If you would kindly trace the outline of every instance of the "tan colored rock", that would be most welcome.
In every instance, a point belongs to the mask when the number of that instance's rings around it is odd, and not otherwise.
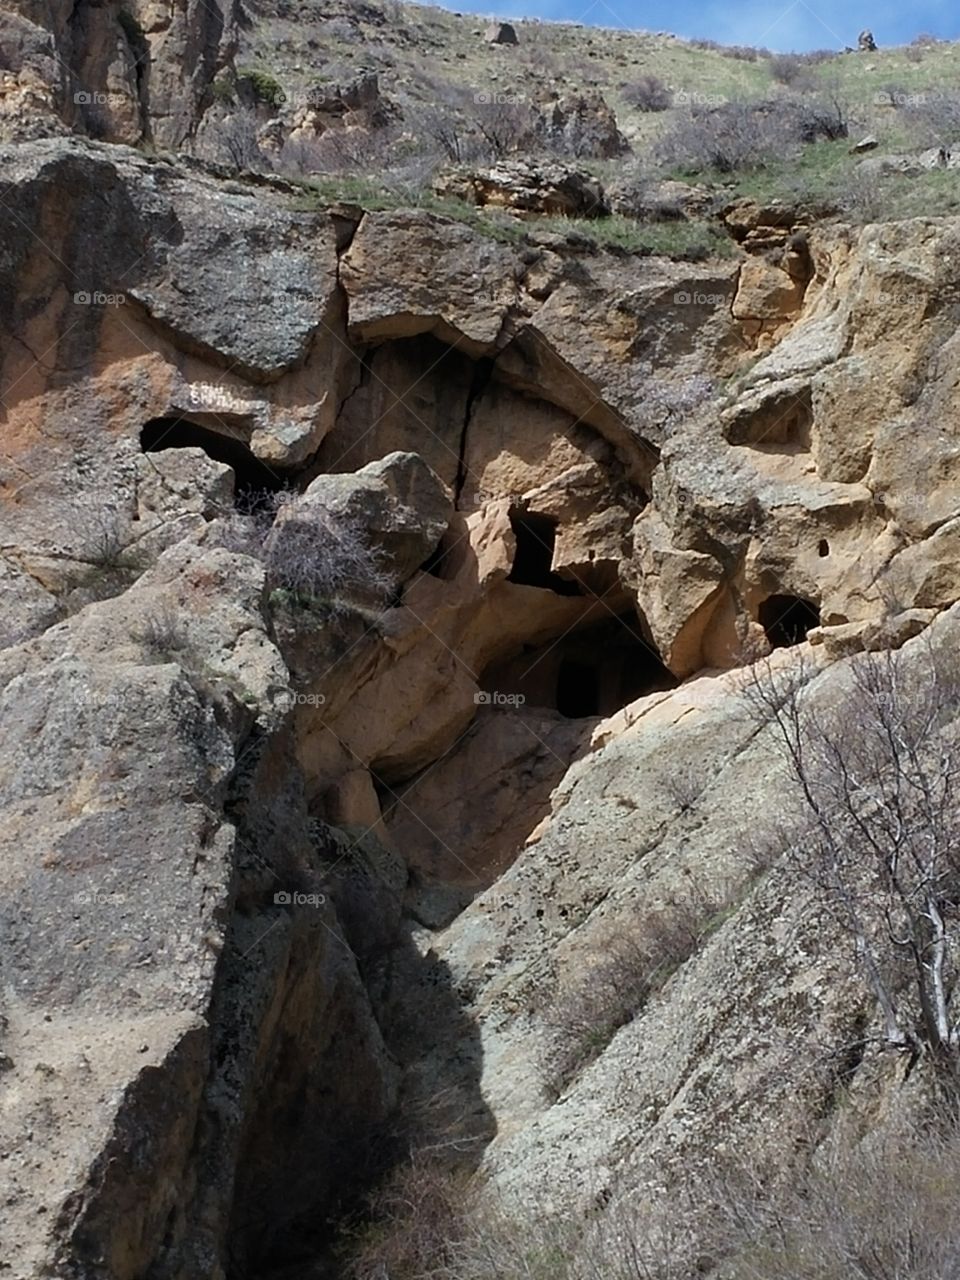
[[[544,162],[502,160],[490,168],[444,171],[435,179],[434,189],[440,196],[450,196],[476,205],[507,209],[514,212],[560,216],[598,218],[610,213],[602,185],[587,174],[556,161]]]
[[[351,336],[366,342],[408,337],[430,332],[474,356],[496,345],[506,310],[517,302],[518,294],[511,252],[495,242],[477,236],[461,225],[418,210],[366,214],[341,264],[341,280],[349,299]]]

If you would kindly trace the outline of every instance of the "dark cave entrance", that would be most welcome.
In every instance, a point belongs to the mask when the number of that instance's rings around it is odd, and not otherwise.
[[[785,594],[777,594],[769,597],[759,605],[758,619],[765,631],[768,641],[773,648],[790,647],[804,642],[809,631],[820,624],[819,608],[813,603],[801,597]]]
[[[516,543],[516,549],[508,581],[518,584],[544,588],[565,596],[578,596],[585,593],[578,583],[564,578],[552,569],[558,524],[557,520],[549,516],[525,511],[511,511],[510,520]]]
[[[585,662],[572,658],[566,658],[561,661],[557,675],[556,696],[556,709],[566,718],[579,718],[599,715],[600,699],[600,687],[597,669]]]
[[[231,435],[201,425],[184,417],[160,417],[149,420],[140,431],[140,442],[143,452],[157,452],[173,448],[199,447],[211,458],[231,467],[235,474],[235,499],[237,507],[246,508],[262,492],[279,492],[286,484],[283,474],[256,458],[242,435]]]
[[[521,695],[525,706],[551,709],[570,719],[610,715],[645,694],[675,687],[678,682],[661,660],[657,650],[635,615],[628,614],[589,625],[552,641],[525,647],[522,653],[488,668],[481,680],[482,689],[492,694]]]

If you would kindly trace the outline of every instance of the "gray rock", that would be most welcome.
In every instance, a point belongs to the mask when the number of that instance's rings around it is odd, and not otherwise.
[[[488,43],[506,45],[515,45],[519,43],[516,31],[512,24],[504,22],[492,22],[486,29],[484,37]]]
[[[447,527],[453,512],[452,500],[443,483],[417,454],[394,452],[354,473],[323,475],[312,481],[297,507],[289,509],[291,518],[302,519],[314,506],[337,523],[363,530],[381,566],[398,584],[408,579],[435,549]]]

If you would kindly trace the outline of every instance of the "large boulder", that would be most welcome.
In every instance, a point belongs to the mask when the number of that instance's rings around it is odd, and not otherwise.
[[[320,476],[309,485],[301,501],[282,509],[273,537],[281,537],[285,522],[309,520],[312,510],[320,513],[335,526],[360,530],[375,561],[399,584],[408,579],[436,548],[453,514],[453,501],[442,482],[417,454],[396,452],[355,472]]]
[[[448,171],[439,175],[435,183],[436,194],[457,197],[475,205],[498,207],[516,212],[591,218],[602,217],[610,213],[602,185],[590,175],[556,161],[501,160],[490,167]]]
[[[505,22],[491,22],[486,29],[485,38],[488,43],[502,45],[515,45],[519,43],[516,31],[512,24]]]
[[[548,136],[569,154],[606,159],[616,158],[630,151],[629,143],[619,128],[615,114],[599,92],[585,94],[570,94],[560,97],[544,112]]]

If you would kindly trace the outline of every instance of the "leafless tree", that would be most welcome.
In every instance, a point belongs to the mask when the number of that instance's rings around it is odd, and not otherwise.
[[[929,1056],[955,1077],[960,1050],[960,999],[956,998],[960,969],[960,677],[929,644],[908,656],[901,651],[862,656],[851,663],[846,690],[827,708],[814,696],[803,664],[779,673],[763,662],[755,667],[746,695],[759,719],[771,724],[786,767],[798,818],[787,855],[816,889],[821,900],[853,938],[860,971],[880,1009],[885,1044]]]
[[[213,145],[217,159],[237,172],[255,170],[263,166],[263,155],[259,146],[257,117],[253,110],[243,109],[226,118],[210,131],[208,136]]]

